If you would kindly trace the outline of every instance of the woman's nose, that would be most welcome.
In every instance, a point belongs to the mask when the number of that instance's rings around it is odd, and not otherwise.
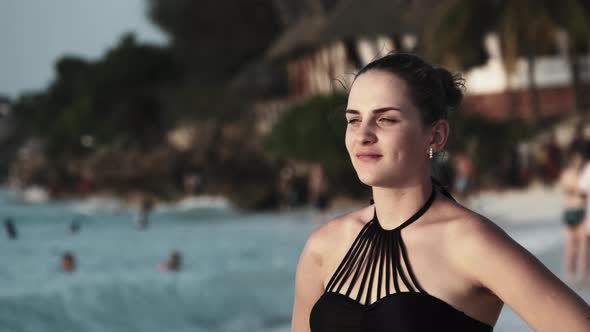
[[[365,145],[374,143],[376,140],[376,136],[374,132],[374,129],[370,123],[366,123],[368,124],[362,124],[358,134],[358,138],[361,144]]]

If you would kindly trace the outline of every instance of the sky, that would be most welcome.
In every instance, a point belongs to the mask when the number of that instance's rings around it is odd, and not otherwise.
[[[147,0],[0,0],[0,95],[6,95],[11,98],[17,98],[21,93],[43,90],[54,79],[54,62],[63,55],[75,55],[90,60],[95,60],[101,57],[107,49],[117,44],[120,37],[126,32],[135,32],[137,39],[142,42],[148,42],[163,45],[167,43],[167,38],[146,16]]]

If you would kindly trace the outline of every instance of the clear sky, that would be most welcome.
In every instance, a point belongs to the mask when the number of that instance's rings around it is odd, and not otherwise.
[[[0,94],[15,98],[23,92],[44,89],[54,77],[54,63],[60,57],[66,54],[79,56],[91,60],[99,58],[107,49],[115,45],[124,32],[134,32],[139,41],[166,44],[166,36],[146,17],[146,0],[0,0]]]

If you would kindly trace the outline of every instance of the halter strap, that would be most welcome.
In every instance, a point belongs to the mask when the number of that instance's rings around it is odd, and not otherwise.
[[[407,220],[399,226],[391,230],[382,229],[375,212],[373,219],[365,224],[355,239],[351,247],[330,279],[326,288],[326,292],[334,292],[343,294],[354,299],[358,303],[367,305],[372,303],[376,278],[376,301],[383,297],[400,292],[402,283],[409,292],[421,292],[426,293],[417,280],[409,262],[407,250],[401,234],[401,230],[416,221],[425,213],[435,200],[436,194],[436,189],[433,182],[431,194],[422,207]],[[359,287],[355,290],[357,283]]]

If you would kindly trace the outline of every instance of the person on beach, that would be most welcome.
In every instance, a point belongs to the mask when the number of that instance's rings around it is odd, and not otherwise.
[[[294,173],[291,167],[286,166],[280,169],[276,183],[276,189],[277,205],[278,209],[282,211],[286,211],[290,209],[293,205],[292,195],[294,194],[293,183],[293,178]]]
[[[582,150],[586,143],[586,138],[584,132],[584,124],[582,123],[578,123],[580,124],[577,124],[574,130],[573,136],[568,146],[568,153],[571,154]]]
[[[462,97],[462,80],[442,68],[434,67],[414,55],[393,53],[371,62],[357,73],[349,93],[346,114],[347,124],[345,144],[359,179],[372,188],[374,204],[335,218],[319,227],[308,238],[299,260],[295,280],[295,295],[291,328],[295,332],[347,331],[351,332],[374,331],[416,332],[421,331],[492,331],[505,302],[535,331],[590,331],[590,307],[534,257],[492,222],[455,202],[451,195],[430,176],[430,163],[444,147],[449,135],[447,112],[459,107]]]
[[[314,222],[319,223],[325,222],[329,203],[328,182],[322,165],[318,163],[311,165],[308,176],[308,199],[311,206],[315,210]]]
[[[557,141],[556,134],[552,131],[547,138],[545,143],[542,148],[543,148],[543,158],[544,156],[543,171],[544,179],[547,184],[553,184],[558,177],[561,171],[561,165],[562,151]]]
[[[563,170],[559,180],[559,187],[563,194],[563,201],[564,209],[563,214],[564,234],[565,238],[563,262],[564,262],[564,271],[568,280],[578,282],[583,281],[586,277],[588,253],[587,252],[587,230],[585,218],[586,208],[585,194],[579,187],[580,178],[584,165],[584,161],[580,152],[574,152],[570,156],[568,162]]]
[[[583,164],[581,173],[579,176],[578,185],[578,189],[584,193],[585,203],[585,226],[586,240],[585,242],[586,246],[586,250],[588,250],[588,245],[590,242],[590,222],[589,218],[590,210],[590,142],[585,142],[581,150],[582,162]],[[578,279],[582,281],[581,279],[585,279],[586,282],[589,282],[588,278],[588,265],[587,260],[582,263],[583,267],[582,265],[578,270],[581,275]],[[586,259],[588,258],[587,251],[582,255],[586,255]]]
[[[455,172],[455,179],[453,191],[455,194],[456,198],[459,202],[464,203],[467,199],[472,190],[473,184],[474,167],[473,162],[465,151],[460,151],[453,157]]]

